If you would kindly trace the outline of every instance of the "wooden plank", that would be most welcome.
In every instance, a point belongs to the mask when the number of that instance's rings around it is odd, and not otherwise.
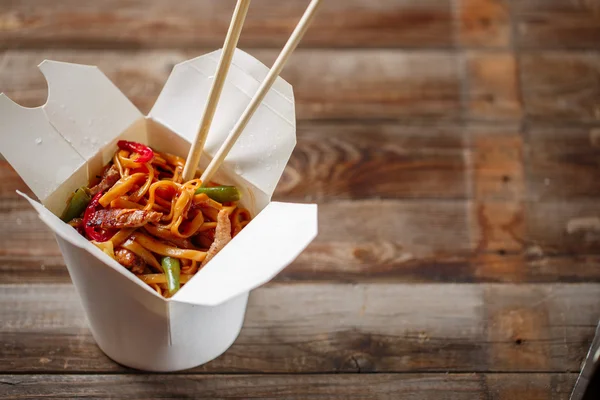
[[[599,149],[600,129],[596,127],[574,126],[541,126],[535,125],[527,127],[526,132],[527,150],[526,157],[528,196],[532,201],[563,200],[571,203],[577,200],[592,200],[600,198],[600,186],[597,181],[600,171]]]
[[[199,372],[315,373],[320,372],[416,372],[421,371],[478,372],[493,371],[516,372],[577,372],[591,342],[600,312],[600,284],[507,285],[497,284],[472,285],[468,284],[361,284],[357,285],[305,284],[270,284],[251,293],[244,329],[235,344],[221,357],[192,371]],[[87,330],[84,315],[72,285],[0,285],[0,333],[3,344],[0,348],[0,372],[51,372],[55,373],[84,372],[119,372],[125,369],[111,361],[97,348]]]
[[[348,374],[326,375],[248,375],[131,374],[127,375],[0,375],[0,386],[3,390],[5,398],[31,398],[44,397],[50,394],[57,397],[126,397],[130,399],[157,399],[177,397],[209,398],[298,399],[375,399],[466,400],[477,399],[502,400],[516,398],[567,400],[576,378],[576,374]]]
[[[600,204],[596,198],[592,200],[572,202],[568,200],[564,201],[552,201],[542,202],[532,201],[527,203],[526,222],[529,242],[542,254],[578,254],[587,253],[600,254]]]
[[[405,51],[381,49],[331,50],[318,50],[300,49],[293,54],[281,76],[294,85],[297,119],[367,119],[371,118],[398,119],[403,118],[420,119],[427,118],[458,119],[460,115],[460,74],[457,54],[440,51]],[[45,59],[97,65],[145,114],[151,108],[174,64],[208,52],[200,49],[193,51],[89,51],[85,50],[7,51],[1,60],[0,80],[3,84],[2,90],[14,100],[25,106],[35,106],[45,103],[47,86],[44,78],[35,66]],[[279,50],[252,50],[251,54],[271,66]]]
[[[458,40],[461,45],[467,47],[506,48],[511,44],[511,28],[509,8],[506,0],[457,0],[456,2],[458,9]]]
[[[526,370],[536,370],[552,365],[564,365],[569,372],[576,372],[580,370],[582,358],[574,349],[577,345],[571,339],[584,333],[579,330],[583,329],[587,338],[586,347],[593,341],[594,332],[590,333],[588,324],[592,324],[594,330],[600,314],[596,311],[590,316],[582,315],[581,309],[599,303],[600,293],[578,292],[577,288],[585,287],[577,285],[573,287],[559,285],[543,287],[531,286],[526,292],[522,287],[513,285],[490,285],[485,288],[486,317],[489,325],[495,327],[487,332],[491,344],[489,348],[489,362],[501,370],[510,365],[517,365]],[[539,345],[544,341],[557,336],[563,336],[564,342],[555,346]],[[587,348],[583,351],[587,355]]]
[[[462,128],[456,125],[431,126],[382,123],[334,123],[330,124],[316,123],[300,123],[297,133],[298,142],[275,194],[276,200],[291,201],[311,201],[324,202],[341,199],[356,199],[375,198],[389,199],[410,198],[463,199],[467,197],[466,167],[464,153],[466,145]]]
[[[554,48],[589,49],[600,49],[600,43],[598,39],[600,35],[600,7],[597,1],[544,0],[519,0],[512,3],[517,29],[517,35],[518,45],[525,48]]]
[[[600,121],[600,85],[597,78],[600,73],[600,54],[596,53],[574,52],[528,52],[521,54],[520,61],[521,82],[526,116],[544,121],[561,119],[576,120],[582,122],[589,122]]]
[[[527,181],[528,191],[527,214],[528,237],[534,249],[541,254],[549,254],[600,253],[600,209],[598,202],[600,192],[597,188],[596,179],[600,166],[597,160],[596,128],[592,127],[534,125],[527,128],[526,137],[528,144],[527,159]]]
[[[174,3],[165,0],[135,1],[104,0],[89,2],[66,0],[53,4],[40,0],[1,0],[0,5],[0,47],[16,48],[65,47],[89,48],[218,47],[222,45],[235,2],[231,0],[214,2],[209,0],[181,0]],[[313,24],[303,40],[302,47],[448,47],[452,45],[452,14],[449,0],[354,0],[330,1],[323,3]],[[282,47],[305,9],[307,2],[300,0],[287,1],[265,0],[251,4],[240,41],[240,48],[259,47]]]
[[[274,281],[287,282],[297,281],[350,282],[477,282],[536,282],[541,283],[564,282],[600,282],[600,254],[561,254],[545,253],[540,246],[533,244],[529,245],[521,252],[514,253],[500,249],[494,252],[486,252],[472,256],[456,256],[439,259],[428,257],[409,259],[398,250],[399,254],[391,257],[387,255],[395,250],[389,245],[359,245],[331,243],[331,244],[313,244],[294,262],[276,277]],[[62,256],[50,254],[27,255],[12,255],[0,256],[0,278],[3,283],[64,283],[70,281]],[[369,255],[374,258],[379,257],[387,261],[368,263]],[[378,248],[382,255],[377,255]]]
[[[592,282],[600,282],[600,255],[594,254],[560,254],[545,252],[538,244],[531,243],[526,245],[522,251],[515,253],[500,249],[495,252],[490,252],[479,254],[471,261],[471,268],[461,274],[451,273],[446,274],[446,280],[458,278],[462,282],[470,281],[477,282],[503,282],[507,283],[524,282],[536,282],[540,283],[567,282],[577,283]],[[34,282],[38,281],[36,276]]]
[[[469,119],[498,120],[519,120],[522,114],[515,56],[510,52],[479,52],[473,51],[466,54],[466,78],[468,83],[467,102],[467,115]]]

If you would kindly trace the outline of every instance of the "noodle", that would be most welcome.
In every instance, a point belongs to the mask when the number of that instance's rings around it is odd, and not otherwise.
[[[140,279],[146,283],[151,285],[156,284],[163,284],[167,282],[165,274],[162,273],[158,274],[148,274],[138,275]],[[180,274],[180,283],[187,283],[191,278],[194,274]]]
[[[135,173],[135,174],[126,176],[122,178],[110,189],[100,198],[99,202],[101,206],[107,207],[111,201],[127,193],[136,184],[139,179],[145,178],[145,174],[141,173]]]
[[[122,229],[110,239],[114,247],[118,247],[119,246],[129,238],[135,229],[136,228],[125,228],[123,229]]]
[[[203,185],[197,170],[194,179],[182,183],[182,173],[186,159],[170,154],[156,151],[140,143],[119,141],[117,150],[104,170],[113,169],[111,174],[105,173],[100,183],[89,189],[94,196],[83,213],[79,207],[72,220],[67,222],[79,221],[76,225],[80,233],[95,245],[155,290],[160,296],[169,297],[174,295],[172,279],[177,279],[175,288],[186,284],[212,257],[248,224],[251,218],[250,213],[238,205],[239,193],[234,187],[237,197],[232,196],[220,198],[211,194],[195,192]],[[214,182],[207,182],[207,187],[221,186]],[[68,200],[70,208],[74,197]],[[230,186],[222,190],[231,190]]]
[[[133,209],[131,208],[140,209],[144,209],[144,206],[138,203],[129,200],[125,197],[120,197],[115,199],[110,202],[110,207],[113,208],[128,208]]]
[[[207,207],[202,207],[202,212],[207,216],[213,221],[216,222],[219,211],[218,209]]]
[[[181,269],[181,273],[191,275],[195,274],[198,270],[198,263],[194,260],[190,260],[192,261],[188,264],[190,265],[185,265],[185,261],[187,261],[188,260],[184,260],[184,265]]]
[[[139,256],[149,265],[157,271],[162,272],[162,268],[156,259],[151,252],[138,243],[133,240],[129,240],[122,244],[122,247],[126,249],[131,251]]]
[[[194,260],[201,262],[206,258],[206,252],[184,249],[180,249],[176,247],[170,246],[158,241],[147,235],[137,232],[132,235],[134,240],[135,241],[148,250],[157,254],[177,258],[184,258]]]
[[[152,184],[154,177],[154,170],[149,163],[145,164],[147,170],[149,171],[148,176],[146,182],[140,189],[130,196],[129,200],[133,202],[138,202],[144,195],[149,189],[151,184]]]
[[[213,208],[219,210],[223,207],[222,204],[214,200],[209,198],[206,194],[202,193],[200,194],[194,195],[193,199],[193,203],[196,205],[202,205]]]

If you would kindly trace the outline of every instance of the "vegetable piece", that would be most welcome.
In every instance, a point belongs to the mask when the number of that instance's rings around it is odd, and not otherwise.
[[[71,198],[67,207],[64,211],[61,218],[64,222],[69,222],[75,218],[80,217],[85,210],[91,200],[91,196],[89,190],[86,186],[82,186],[76,190]]]
[[[180,261],[176,258],[168,257],[164,257],[161,261],[162,266],[165,274],[168,291],[170,296],[172,296],[179,290],[180,286]]]
[[[238,190],[235,186],[216,186],[214,187],[201,187],[196,190],[194,194],[200,194],[204,193],[210,198],[220,203],[238,201],[240,200],[240,194]]]
[[[137,163],[146,163],[152,160],[154,156],[153,150],[149,147],[140,143],[130,141],[122,140],[118,140],[117,145],[120,149],[125,150],[132,152],[138,153],[139,157],[134,161]]]
[[[99,242],[104,242],[110,240],[118,230],[109,230],[95,227],[91,225],[91,221],[94,215],[98,208],[100,208],[99,201],[103,194],[103,192],[99,192],[93,197],[85,210],[83,221],[83,225],[85,232],[89,239]]]

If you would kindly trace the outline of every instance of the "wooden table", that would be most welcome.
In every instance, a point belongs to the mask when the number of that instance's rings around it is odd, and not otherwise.
[[[277,200],[320,203],[320,234],[312,245],[271,283],[252,293],[243,332],[227,353],[202,367],[176,374],[145,374],[119,366],[103,355],[93,341],[55,240],[15,190],[28,190],[4,160],[0,166],[0,398],[78,397],[161,398],[227,398],[568,399],[600,314],[600,2],[564,0],[326,0],[317,21],[282,75],[295,87],[298,124],[298,144],[275,196]],[[145,113],[149,110],[174,64],[221,46],[234,1],[184,0],[124,0],[86,1],[0,0],[0,89],[25,106],[43,104],[48,88],[36,65],[45,58],[98,65]],[[253,2],[239,47],[270,64],[306,5],[306,1],[263,0]]]

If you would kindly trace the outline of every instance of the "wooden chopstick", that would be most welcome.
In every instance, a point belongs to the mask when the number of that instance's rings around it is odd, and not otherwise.
[[[241,134],[251,118],[280,73],[288,59],[299,43],[308,28],[314,17],[321,0],[312,0],[269,72],[232,130],[201,177],[202,182],[202,186],[208,183],[227,155]]]
[[[250,0],[238,0],[232,18],[223,47],[222,53],[219,62],[209,94],[207,103],[202,116],[199,128],[194,141],[189,151],[186,163],[183,171],[182,178],[184,182],[193,179],[199,163],[204,146],[218,103],[240,35],[248,9],[250,4]]]

